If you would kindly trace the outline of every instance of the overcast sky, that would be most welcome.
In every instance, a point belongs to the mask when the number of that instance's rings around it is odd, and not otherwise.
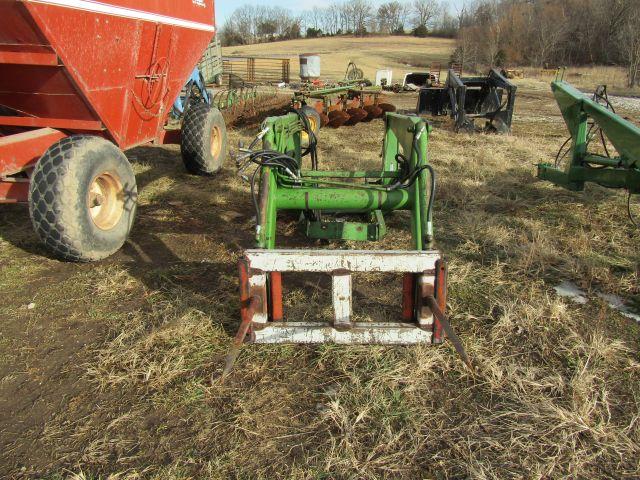
[[[228,17],[232,14],[235,9],[244,4],[249,4],[279,6],[289,9],[294,13],[299,13],[305,10],[311,9],[315,6],[324,7],[334,2],[336,0],[266,0],[258,2],[256,1],[246,1],[216,0],[217,23],[220,27]],[[452,10],[456,5],[460,4],[465,0],[449,0],[445,2],[451,5]],[[376,4],[384,3],[384,0],[371,0]]]

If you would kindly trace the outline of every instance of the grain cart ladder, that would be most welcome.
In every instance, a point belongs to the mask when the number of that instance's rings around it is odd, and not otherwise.
[[[238,162],[241,172],[247,172],[252,166],[256,169],[249,175],[258,219],[257,238],[258,249],[246,251],[240,265],[242,318],[234,349],[230,352],[226,372],[230,370],[242,343],[286,343],[391,344],[400,345],[441,343],[447,335],[468,363],[461,344],[446,318],[447,268],[440,252],[430,249],[433,242],[432,214],[435,191],[435,172],[426,159],[430,127],[422,119],[390,113],[386,115],[386,132],[383,147],[383,165],[380,171],[319,171],[315,138],[304,114],[299,111],[288,115],[266,119],[261,136],[264,150],[253,151],[258,139],[248,149],[244,149]],[[276,222],[279,211],[301,212],[308,238],[329,240],[378,241],[387,234],[383,217],[394,210],[407,210],[411,212],[412,251],[276,250]],[[390,323],[354,323],[352,308],[352,276],[354,272],[393,272],[403,274],[402,318]],[[303,322],[286,319],[282,300],[282,275],[291,272],[327,273],[332,275],[333,318],[325,322]],[[352,214],[363,218],[360,222],[339,221],[335,214]],[[311,157],[312,168],[308,170],[301,167],[305,153]],[[302,143],[303,132],[311,137],[310,145],[304,149]]]
[[[633,194],[640,194],[640,129],[630,122],[615,114],[606,94],[606,88],[600,87],[593,97],[589,98],[568,83],[561,80],[557,80],[552,83],[553,92],[571,136],[559,152],[554,165],[546,163],[538,165],[538,177],[573,191],[583,191],[586,183],[590,182],[609,188],[626,189],[629,193],[629,213],[631,218],[631,199]],[[611,144],[615,149],[617,156],[615,156]]]

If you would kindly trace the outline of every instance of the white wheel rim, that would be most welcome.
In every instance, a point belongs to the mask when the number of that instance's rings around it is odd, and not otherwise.
[[[105,231],[112,230],[120,221],[125,211],[124,190],[118,176],[109,172],[104,172],[95,177],[90,186],[87,201],[91,219],[98,228]]]

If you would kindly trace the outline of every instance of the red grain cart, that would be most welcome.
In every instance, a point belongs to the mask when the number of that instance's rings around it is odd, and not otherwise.
[[[0,0],[0,203],[28,202],[32,221],[38,236],[53,253],[67,260],[90,261],[102,259],[116,252],[125,243],[133,224],[137,200],[137,187],[133,171],[122,150],[149,143],[173,143],[166,126],[171,107],[215,32],[213,0],[114,0],[101,2],[90,0]],[[213,174],[219,169],[226,153],[226,131],[220,112],[203,104],[190,109],[184,121],[181,138],[183,159],[189,171],[198,174]]]

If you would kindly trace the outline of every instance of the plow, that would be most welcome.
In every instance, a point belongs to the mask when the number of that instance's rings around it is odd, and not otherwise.
[[[317,151],[317,138],[305,113],[299,110],[284,116],[267,118],[260,134],[248,148],[241,148],[236,159],[240,174],[250,183],[256,217],[256,249],[246,250],[239,264],[241,300],[241,324],[232,349],[228,355],[225,373],[230,372],[242,345],[246,343],[288,343],[387,344],[392,345],[439,344],[448,336],[467,364],[469,360],[446,315],[447,265],[442,253],[434,248],[433,212],[436,189],[436,172],[428,162],[429,125],[419,118],[391,113],[386,113],[381,169],[371,171],[324,171],[320,169]],[[310,240],[376,242],[387,236],[385,217],[401,210],[410,212],[411,246],[405,251],[277,249],[277,219],[283,212],[292,212],[300,216],[302,229]],[[402,286],[401,313],[395,322],[361,322],[353,311],[353,274],[396,274]],[[283,306],[283,282],[286,276],[303,272],[310,275],[331,275],[333,316],[322,322],[309,322],[288,318]],[[308,156],[310,165],[305,168],[302,163]],[[307,147],[303,141],[304,134],[309,138]]]
[[[632,200],[634,195],[640,194],[640,129],[630,122],[617,115],[608,98],[606,87],[599,86],[591,99],[564,80],[558,78],[552,84],[552,90],[570,134],[570,136],[559,151],[554,164],[545,163],[538,165],[538,177],[572,191],[584,191],[586,183],[593,183],[607,188],[624,189],[629,192],[628,211],[630,219],[636,226],[640,225],[632,212]]]
[[[351,126],[363,122],[369,122],[377,118],[381,118],[387,113],[396,111],[396,107],[392,104],[383,101],[381,87],[367,87],[356,82],[325,88],[308,88],[294,92],[293,105],[298,108],[305,106],[317,112],[317,118],[323,127],[339,128],[343,126]]]

